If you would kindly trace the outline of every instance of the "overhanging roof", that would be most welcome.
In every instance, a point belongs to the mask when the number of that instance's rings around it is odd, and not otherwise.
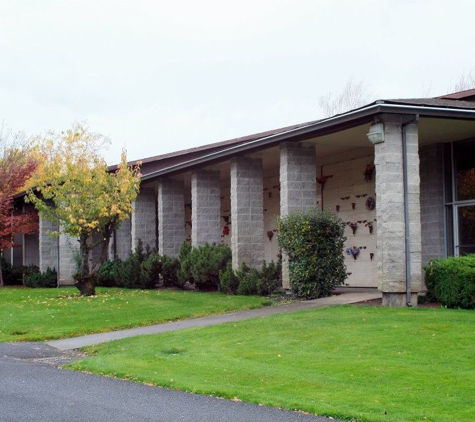
[[[284,141],[300,141],[340,131],[366,123],[372,122],[379,114],[417,115],[430,118],[461,119],[475,120],[475,102],[439,97],[437,98],[379,100],[365,106],[328,118],[253,135],[193,149],[151,158],[147,162],[155,161],[159,168],[143,175],[142,181],[150,181],[160,177],[191,169],[197,166],[206,165],[227,159],[236,154],[254,152],[277,144]]]

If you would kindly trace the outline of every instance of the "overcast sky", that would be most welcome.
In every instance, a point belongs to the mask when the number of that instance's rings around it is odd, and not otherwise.
[[[128,159],[137,159],[224,140],[323,117],[317,100],[329,92],[339,93],[349,79],[365,83],[371,101],[381,98],[404,98],[440,95],[452,91],[460,76],[475,69],[475,0],[341,0],[241,0],[237,1],[217,0],[91,0],[0,0],[0,122],[13,131],[25,131],[27,135],[41,134],[50,128],[59,131],[70,127],[73,122],[87,120],[91,129],[112,137],[112,146],[105,154],[109,163],[118,162],[121,147],[127,147]]]

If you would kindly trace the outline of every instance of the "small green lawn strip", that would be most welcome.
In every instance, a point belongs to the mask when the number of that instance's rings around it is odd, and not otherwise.
[[[76,288],[44,289],[7,288],[0,290],[0,342],[21,341],[38,341],[64,338],[180,320],[202,317],[208,315],[255,308],[272,304],[268,299],[256,297],[233,296],[216,293],[203,293],[172,290],[137,290],[98,288],[96,297],[81,297]]]
[[[343,306],[305,311],[171,333],[122,340],[85,349],[93,356],[68,366],[72,368],[177,389],[229,398],[236,397],[243,401],[303,411],[350,420],[367,421],[472,421],[475,414],[475,312],[441,309],[399,309]]]

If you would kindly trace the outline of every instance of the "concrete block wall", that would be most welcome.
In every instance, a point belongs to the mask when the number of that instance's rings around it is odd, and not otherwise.
[[[280,191],[279,176],[267,178],[264,179],[263,197],[264,215],[264,236],[265,254],[264,256],[267,263],[278,261],[278,255],[280,251],[277,235],[277,218],[280,214]],[[272,232],[271,239],[269,239],[269,233]]]
[[[345,282],[348,286],[361,287],[377,287],[377,250],[376,245],[377,231],[376,210],[367,210],[366,203],[369,197],[375,199],[375,176],[374,172],[370,181],[365,180],[364,172],[367,165],[373,165],[374,157],[371,155],[340,162],[325,165],[321,167],[320,175],[329,176],[323,188],[319,184],[319,190],[322,200],[324,209],[334,213],[346,223],[353,222],[358,224],[354,235],[350,226],[346,224],[345,233],[347,240],[345,244],[345,250],[353,246],[360,247],[360,252],[354,260],[353,255],[348,255],[344,251],[348,277]],[[372,224],[373,230],[372,235],[367,224]]]
[[[444,176],[443,172],[444,164],[444,144],[434,144],[421,147],[419,151],[420,159],[420,183],[421,226],[422,248],[422,264],[425,265],[432,259],[446,257],[445,220],[444,205]]]
[[[221,244],[221,234],[220,225],[221,216],[220,212],[221,204],[220,198],[221,194],[220,177],[219,171],[201,170],[192,171],[191,182],[192,204],[192,246],[197,246],[207,244]]]
[[[185,205],[184,184],[182,180],[172,179],[163,179],[159,181],[158,192],[158,210],[159,232],[158,238],[159,240],[159,253],[171,256],[178,256],[180,246],[186,236],[185,231]]]
[[[248,266],[259,268],[264,258],[264,239],[263,198],[263,177],[262,160],[245,157],[233,157],[231,161],[231,240],[233,255],[233,259],[232,264],[234,269],[238,269],[244,261]]]
[[[317,204],[316,188],[316,155],[314,147],[304,147],[297,143],[283,142],[280,148],[280,184],[281,188],[280,195],[280,207],[281,215],[286,215],[295,211],[305,211],[315,208]]]
[[[109,259],[117,258],[123,260],[127,259],[132,251],[131,218],[124,220],[111,238],[109,246]]]
[[[385,142],[375,145],[376,187],[377,205],[376,209],[378,234],[377,238],[378,256],[377,254],[379,288],[383,293],[383,304],[402,306],[406,304],[405,292],[406,288],[406,264],[404,205],[402,153],[402,132],[401,125],[409,119],[405,116],[398,116],[388,115],[383,117]],[[409,188],[409,200],[410,258],[413,299],[411,303],[416,303],[415,293],[421,289],[421,241],[419,180],[418,125],[414,123],[407,126],[407,147]]]
[[[280,191],[280,212],[283,217],[294,211],[306,211],[315,208],[317,204],[316,169],[316,158],[315,147],[305,147],[297,143],[284,142],[280,146],[280,170],[279,177],[281,190]],[[284,252],[282,255],[282,279],[284,288],[290,288],[290,279],[288,259]]]
[[[69,236],[65,234],[60,234],[58,243],[59,247],[59,262],[58,281],[58,285],[62,286],[67,285],[74,285],[75,282],[73,278],[73,274],[75,274],[77,270],[76,258],[78,254],[79,248],[79,243],[76,239]]]
[[[49,235],[58,231],[58,225],[45,219],[40,216],[39,223],[39,265],[40,271],[45,272],[49,266],[49,268],[58,270],[59,266],[59,241],[58,237]]]
[[[144,249],[147,245],[152,249],[157,247],[157,198],[155,188],[142,188],[133,204],[133,212],[131,216],[131,228],[132,250],[134,250],[138,244],[139,239],[141,239]]]

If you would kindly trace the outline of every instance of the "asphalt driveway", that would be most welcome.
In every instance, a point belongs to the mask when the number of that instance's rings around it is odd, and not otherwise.
[[[86,421],[105,422],[156,421],[171,422],[175,421],[198,422],[247,422],[251,421],[268,422],[294,422],[314,421],[327,422],[329,419],[261,406],[153,387],[126,381],[59,369],[60,365],[81,357],[79,353],[74,351],[62,351],[42,343],[0,343],[0,422],[27,422],[31,421],[64,422],[82,422]]]

